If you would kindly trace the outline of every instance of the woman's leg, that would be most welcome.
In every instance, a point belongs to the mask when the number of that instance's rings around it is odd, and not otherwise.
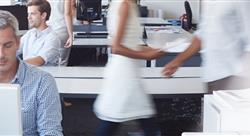
[[[145,136],[161,136],[161,134],[160,130],[155,121],[155,118],[146,118],[144,119],[140,119],[138,120],[143,130],[144,130]]]
[[[98,128],[97,132],[97,136],[112,136],[116,131],[118,127],[119,123],[113,122],[102,120],[101,121],[101,122]]]

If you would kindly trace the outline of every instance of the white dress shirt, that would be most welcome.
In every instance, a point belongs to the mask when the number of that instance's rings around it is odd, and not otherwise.
[[[55,33],[54,33],[50,27],[49,27],[42,31],[41,31],[34,28],[30,30],[24,35],[21,37],[20,46],[19,52],[23,54],[23,58],[24,60],[39,56],[42,57],[45,62],[45,64],[43,65],[50,66],[54,66],[58,64],[58,62],[60,54],[59,50],[61,43],[59,39]]]
[[[250,47],[250,41],[249,43],[250,35],[250,26],[249,28],[250,17],[249,10],[250,6],[250,2],[247,1],[237,0],[233,2],[231,1],[209,0],[205,0],[201,19],[200,28],[196,34],[202,41],[203,54],[204,80],[205,82],[209,82],[221,79],[229,76],[236,75],[241,72],[242,68],[241,61],[242,63],[242,57],[245,51],[249,51]]]

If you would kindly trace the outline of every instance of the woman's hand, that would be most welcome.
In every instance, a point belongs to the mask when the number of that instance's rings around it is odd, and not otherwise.
[[[66,48],[70,48],[72,46],[73,42],[73,36],[69,36],[69,37],[64,46]]]
[[[145,55],[148,60],[155,59],[161,57],[167,53],[165,52],[164,52],[159,49],[152,48],[148,46],[143,46],[143,51]]]

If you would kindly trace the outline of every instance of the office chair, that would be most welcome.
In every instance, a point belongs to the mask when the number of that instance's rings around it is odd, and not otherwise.
[[[140,17],[148,17],[148,10],[147,6],[144,6],[138,5],[139,10],[140,14]]]
[[[77,19],[80,20],[85,20],[90,22],[94,20],[98,20],[101,19],[102,8],[101,7],[101,0],[77,0],[76,9],[77,7]]]
[[[186,14],[187,18],[187,24],[186,29],[190,30],[192,27],[192,11],[190,5],[188,1],[185,1],[184,4]]]

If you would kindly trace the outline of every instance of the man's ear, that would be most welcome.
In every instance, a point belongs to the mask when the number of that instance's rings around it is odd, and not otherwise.
[[[45,12],[42,13],[42,17],[46,22],[47,13]]]

